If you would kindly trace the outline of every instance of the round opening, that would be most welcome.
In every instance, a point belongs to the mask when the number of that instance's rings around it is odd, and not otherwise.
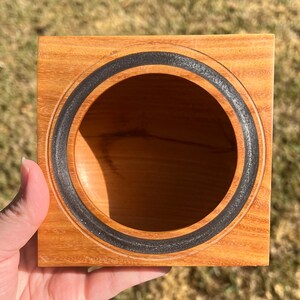
[[[237,166],[237,148],[235,134],[228,117],[218,102],[204,89],[192,82],[180,77],[164,74],[142,74],[119,82],[100,95],[89,109],[83,119],[78,132],[75,144],[75,161],[78,178],[90,201],[101,211],[115,221],[131,228],[147,231],[168,231],[187,227],[199,221],[215,209],[224,197],[231,184]]]

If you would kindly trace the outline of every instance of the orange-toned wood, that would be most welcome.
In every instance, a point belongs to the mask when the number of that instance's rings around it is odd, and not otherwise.
[[[274,37],[270,35],[225,35],[221,36],[151,36],[129,37],[41,37],[39,41],[38,72],[38,161],[44,172],[49,183],[51,198],[50,210],[45,222],[39,230],[38,259],[40,266],[100,266],[201,265],[267,265],[269,260],[270,199],[272,142],[272,114],[274,51]],[[82,80],[98,68],[115,59],[143,51],[165,51],[177,53],[200,61],[216,71],[229,81],[241,96],[250,111],[258,134],[259,146],[259,160],[257,177],[246,204],[236,218],[221,232],[203,244],[181,251],[165,254],[147,254],[130,251],[109,244],[90,232],[70,213],[59,192],[53,173],[51,158],[51,143],[57,118],[70,95]],[[170,66],[150,64],[124,70],[106,80],[89,94],[79,109],[70,128],[67,151],[68,167],[73,185],[85,206],[101,221],[116,230],[134,237],[157,240],[179,237],[203,227],[222,212],[235,192],[243,174],[243,165],[246,159],[242,127],[233,109],[220,91],[206,80],[189,71]]]

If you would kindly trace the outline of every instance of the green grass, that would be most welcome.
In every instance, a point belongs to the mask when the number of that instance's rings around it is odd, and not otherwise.
[[[0,207],[6,205],[18,189],[20,160],[22,156],[35,159],[36,153],[36,79],[37,35],[85,35],[156,34],[218,34],[241,33],[275,33],[276,39],[274,130],[272,212],[271,253],[271,267],[249,268],[175,268],[164,278],[129,290],[119,295],[116,299],[300,299],[300,245],[300,198],[300,25],[300,1],[274,1],[270,0],[258,1],[205,1],[153,0],[95,1],[43,0],[39,1],[19,0],[1,0],[0,5],[0,91]]]

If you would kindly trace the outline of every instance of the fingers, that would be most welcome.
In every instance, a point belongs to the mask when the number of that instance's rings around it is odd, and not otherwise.
[[[49,194],[46,182],[42,172],[38,165],[34,162],[23,158],[21,170],[21,190],[11,204],[0,213],[0,260],[7,258],[14,254],[25,245],[37,230],[47,214],[49,203]]]
[[[93,300],[105,299],[109,299],[115,296],[124,290],[135,285],[142,283],[161,276],[166,274],[171,268],[166,267],[148,268],[144,267],[138,268],[125,267],[111,268],[106,267],[99,270],[93,272],[87,276],[85,288],[86,294],[86,299]]]

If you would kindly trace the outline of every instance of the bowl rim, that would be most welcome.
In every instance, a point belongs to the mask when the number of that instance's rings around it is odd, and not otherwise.
[[[164,254],[182,251],[204,244],[217,236],[233,222],[241,212],[248,201],[250,194],[254,195],[253,188],[258,186],[258,179],[259,161],[263,153],[260,153],[260,146],[258,132],[261,128],[255,124],[252,115],[243,98],[233,85],[222,74],[200,60],[170,50],[162,51],[154,50],[133,53],[118,57],[104,64],[93,71],[78,84],[68,96],[57,115],[56,122],[53,127],[50,149],[50,158],[54,183],[67,210],[89,233],[111,245],[128,251],[149,254]],[[68,168],[67,149],[70,128],[76,113],[90,92],[110,77],[124,70],[142,65],[160,65],[171,66],[189,71],[206,80],[221,92],[233,108],[241,125],[245,149],[245,158],[242,177],[232,198],[221,212],[207,224],[192,232],[177,237],[162,239],[147,239],[129,235],[119,231],[102,222],[91,213],[82,202],[74,188]]]

